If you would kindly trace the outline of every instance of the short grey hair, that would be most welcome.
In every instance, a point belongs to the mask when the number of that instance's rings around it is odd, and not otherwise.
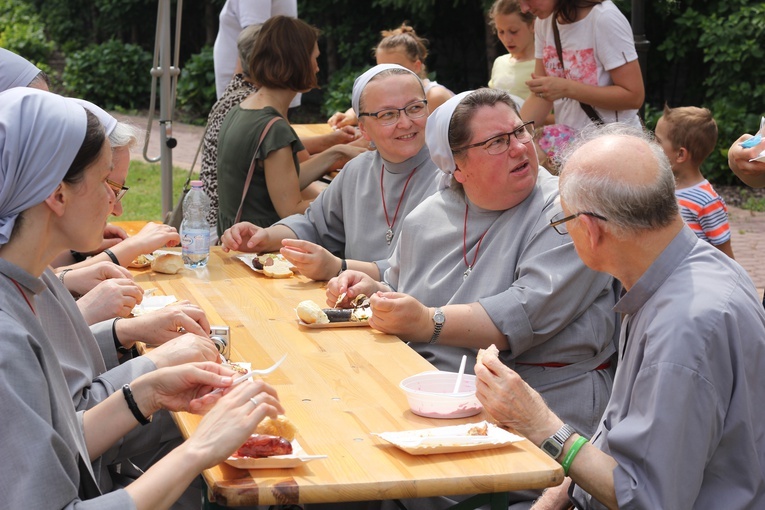
[[[619,238],[643,231],[666,227],[678,217],[678,207],[675,192],[675,181],[670,164],[660,145],[654,140],[651,134],[641,129],[619,123],[613,123],[602,126],[590,126],[581,131],[575,140],[571,142],[561,156],[562,164],[559,183],[560,193],[570,211],[575,212],[587,211],[599,214],[608,219],[602,226]],[[618,167],[611,172],[593,171],[582,164],[581,153],[571,162],[572,156],[586,144],[603,136],[619,136],[635,138],[644,142],[650,150],[656,165],[656,178],[648,184],[636,184],[632,180],[620,178]],[[619,165],[620,157],[628,157],[615,152],[611,165]]]
[[[138,139],[136,127],[122,122],[118,122],[108,138],[112,149],[124,147],[131,148],[137,143]]]
[[[243,75],[249,78],[248,64],[246,65],[249,61],[262,27],[262,24],[257,24],[253,25],[249,25],[242,30],[237,38],[237,47]]]

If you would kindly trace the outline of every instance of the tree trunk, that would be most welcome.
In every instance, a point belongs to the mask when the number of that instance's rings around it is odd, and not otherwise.
[[[218,13],[216,8],[209,2],[205,2],[205,44],[212,46],[214,43],[218,30]]]

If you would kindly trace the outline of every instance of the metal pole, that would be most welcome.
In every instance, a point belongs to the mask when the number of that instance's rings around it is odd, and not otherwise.
[[[632,21],[631,23],[636,50],[640,66],[644,87],[647,82],[647,61],[650,44],[645,35],[645,0],[632,0]],[[644,104],[640,109],[640,116],[644,119]]]
[[[162,214],[164,218],[173,209],[172,162],[172,149],[177,145],[177,141],[172,137],[172,115],[174,107],[174,97],[171,86],[173,77],[179,74],[179,69],[172,66],[170,0],[160,0],[157,23],[159,51],[159,66],[151,69],[151,75],[160,81],[160,114],[159,118],[160,136],[160,147]]]

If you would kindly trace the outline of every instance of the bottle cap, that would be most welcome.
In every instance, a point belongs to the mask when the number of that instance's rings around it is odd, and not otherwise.
[[[200,189],[203,185],[203,182],[200,180],[193,180],[189,183],[193,187],[200,187]]]

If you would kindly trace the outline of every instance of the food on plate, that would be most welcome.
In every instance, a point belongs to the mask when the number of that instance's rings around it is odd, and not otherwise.
[[[147,266],[151,264],[151,260],[144,254],[141,254],[134,259],[128,266],[130,268],[142,268]]]
[[[487,349],[479,349],[477,356],[477,363],[482,363],[484,356],[488,355],[492,355],[499,358],[499,351],[497,347],[492,343]]]
[[[351,308],[327,308],[323,310],[330,322],[363,322],[368,321],[372,314],[369,303],[369,299],[365,294],[360,294],[351,301]],[[346,294],[342,294],[338,300],[338,303],[343,300]]]
[[[263,435],[278,436],[290,441],[294,440],[296,432],[296,428],[288,418],[284,415],[280,415],[275,419],[267,417],[259,423],[256,429],[256,434]]]
[[[282,437],[270,435],[257,434],[250,437],[233,455],[233,457],[246,457],[257,458],[268,457],[278,455],[289,455],[293,453],[292,445],[289,441]]]
[[[293,272],[287,262],[280,261],[270,265],[265,265],[263,268],[263,273],[267,276],[271,278],[288,278],[292,276]]]
[[[164,253],[155,257],[151,264],[152,271],[153,270],[160,273],[171,274],[175,274],[184,268],[184,263],[180,254],[172,253]]]
[[[246,367],[239,362],[228,361],[222,365],[236,372],[240,375],[245,375],[249,372],[249,368],[250,364],[248,362]]]
[[[467,435],[472,436],[488,436],[488,423],[485,421],[482,423],[472,427],[467,431]]]
[[[252,259],[252,264],[255,269],[263,270],[265,265],[272,265],[276,259],[277,260],[281,258],[279,254],[275,253],[266,253],[258,256]]]
[[[261,255],[248,259],[252,268],[262,273],[271,278],[290,278],[294,273],[294,266],[279,253],[269,253]]]
[[[324,309],[323,312],[327,315],[329,322],[359,322],[368,321],[371,316],[371,310],[368,306],[364,308],[345,309],[333,308]]]
[[[315,324],[313,323],[324,324],[329,323],[330,321],[326,313],[322,310],[318,304],[310,300],[306,300],[299,303],[296,310],[298,316],[305,324]]]

